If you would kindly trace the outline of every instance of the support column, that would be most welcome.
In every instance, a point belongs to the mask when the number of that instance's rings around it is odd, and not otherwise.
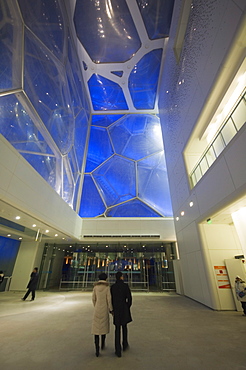
[[[34,267],[40,267],[40,264],[42,256],[44,244],[39,242],[31,241],[33,242],[22,242],[20,246],[13,271],[12,277],[9,290],[12,291],[17,290],[21,291],[25,290],[29,280],[31,272],[32,272]]]

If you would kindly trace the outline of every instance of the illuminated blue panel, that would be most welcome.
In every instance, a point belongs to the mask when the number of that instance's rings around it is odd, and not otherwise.
[[[111,73],[119,77],[122,77],[123,75],[123,71],[111,71]]]
[[[92,116],[92,120],[91,124],[97,126],[107,127],[111,125],[111,124],[119,119],[125,115],[120,115],[114,114],[116,115],[94,115]]]
[[[141,199],[147,203],[159,212],[164,216],[168,217],[172,217],[172,208],[170,198],[169,186],[168,181],[167,172],[165,163],[164,152],[153,155],[150,157],[138,162],[138,195]]]
[[[80,217],[95,217],[100,215],[104,213],[105,211],[105,207],[100,196],[96,187],[90,175],[85,175],[84,177],[84,181],[82,194],[80,207],[79,214]]]
[[[163,145],[161,128],[158,116],[150,115],[144,115],[132,114],[130,115],[126,115],[116,123],[109,128],[110,135],[116,152],[117,153],[132,159],[138,160],[142,158],[157,152],[158,151],[163,150]]]
[[[93,127],[91,127],[89,146],[88,150],[86,167],[85,172],[89,172],[93,171],[96,167],[110,157],[114,153],[110,142],[107,130],[103,128]]]
[[[88,119],[85,111],[83,110],[82,110],[75,120],[75,129],[74,142],[74,146],[78,163],[78,167],[81,172],[81,170],[83,161],[85,146],[87,134],[88,126]]]
[[[171,21],[174,3],[174,0],[137,0],[138,5],[150,39],[157,39],[165,37],[169,35]]]
[[[64,21],[62,12],[59,5],[58,1],[43,0],[34,5],[30,0],[18,0],[18,1],[22,14],[25,23],[42,42],[57,56],[61,59],[63,58],[63,42],[64,44],[66,24],[64,28]]]
[[[127,5],[125,0],[103,1],[77,0],[75,9],[74,18],[75,27],[78,38],[88,53],[91,59],[96,63],[117,62],[123,62],[129,60],[137,51],[140,47],[141,43],[136,29]]]
[[[1,265],[0,269],[4,272],[5,276],[12,276],[13,270],[18,252],[19,251],[19,247],[21,242],[13,239],[7,238],[0,236],[0,257]],[[2,284],[0,284],[0,290],[3,291],[5,290],[7,280],[6,278]]]
[[[74,183],[76,183],[79,175],[80,170],[79,169],[74,147],[73,147],[71,151],[68,153],[67,158],[68,162],[69,162],[72,174],[73,175],[73,179]]]
[[[10,7],[9,1],[5,0],[1,0],[0,7],[0,36],[0,48],[1,52],[0,65],[0,92],[11,89],[20,88],[21,86],[21,63],[15,63],[21,60],[22,43],[23,30],[22,25],[21,18],[16,15],[16,11],[12,12]]]
[[[1,112],[0,119],[0,132],[17,150],[35,152],[53,155],[52,151],[45,141],[43,137],[35,126],[33,122],[28,114],[20,102],[16,99],[15,95],[8,95],[0,98],[0,108]]]
[[[69,81],[71,85],[70,89],[71,99],[74,109],[74,113],[76,117],[78,111],[83,107],[89,114],[90,110],[89,101],[87,97],[87,92],[86,92],[79,62],[76,51],[76,47],[73,43],[72,37],[69,35],[67,46],[68,50],[68,60],[66,64],[69,65],[69,74],[70,78]]]
[[[128,85],[133,102],[136,109],[154,109],[155,104],[160,66],[162,54],[162,49],[156,49],[145,55],[134,67],[129,77]]]
[[[100,192],[107,206],[111,206],[116,204],[130,199],[136,196],[136,183],[135,164],[131,161],[125,159],[118,156],[114,156],[101,166],[92,173],[100,190]]]
[[[22,155],[32,166],[47,182],[51,187],[55,189],[56,187],[56,158],[54,157],[50,157],[32,154],[25,153],[21,153]]]
[[[107,211],[106,216],[109,217],[160,217],[160,215],[140,201],[136,199],[111,208]]]
[[[88,83],[89,88],[92,102],[94,110],[104,110],[102,111],[111,110],[124,110],[128,109],[128,107],[122,90],[120,86],[114,82],[97,74],[93,74]]]
[[[38,43],[28,31],[26,31],[25,46],[26,50],[25,63],[25,90],[29,98],[36,109],[51,135],[55,141],[62,154],[66,154],[70,150],[74,135],[74,121],[71,107],[72,105],[65,72],[61,65],[56,60],[42,45]]]

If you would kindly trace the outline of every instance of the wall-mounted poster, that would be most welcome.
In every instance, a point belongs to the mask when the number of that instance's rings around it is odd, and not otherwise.
[[[217,285],[219,289],[229,289],[231,288],[227,272],[226,267],[227,266],[214,266],[214,269],[217,281]]]

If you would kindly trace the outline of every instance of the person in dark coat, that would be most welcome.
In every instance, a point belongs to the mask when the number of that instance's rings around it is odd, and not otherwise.
[[[121,357],[121,349],[122,351],[121,342],[121,327],[122,331],[123,338],[122,342],[123,350],[124,352],[128,347],[128,335],[127,324],[132,321],[131,313],[130,308],[132,304],[132,297],[130,289],[128,285],[123,280],[123,274],[119,270],[116,274],[116,281],[111,287],[111,291],[113,311],[113,322],[115,326],[115,354],[119,357]]]
[[[39,277],[38,273],[38,269],[36,266],[30,276],[30,280],[27,286],[28,291],[26,293],[22,299],[24,302],[30,293],[32,293],[32,297],[31,300],[33,301],[35,298],[35,291],[37,287],[38,281],[38,277]]]

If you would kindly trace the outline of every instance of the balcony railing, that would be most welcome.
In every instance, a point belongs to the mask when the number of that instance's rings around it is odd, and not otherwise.
[[[243,95],[232,112],[223,124],[212,142],[207,148],[204,153],[201,157],[198,163],[193,170],[190,175],[191,186],[194,187],[207,171],[236,134],[245,123],[246,117],[246,90]]]

